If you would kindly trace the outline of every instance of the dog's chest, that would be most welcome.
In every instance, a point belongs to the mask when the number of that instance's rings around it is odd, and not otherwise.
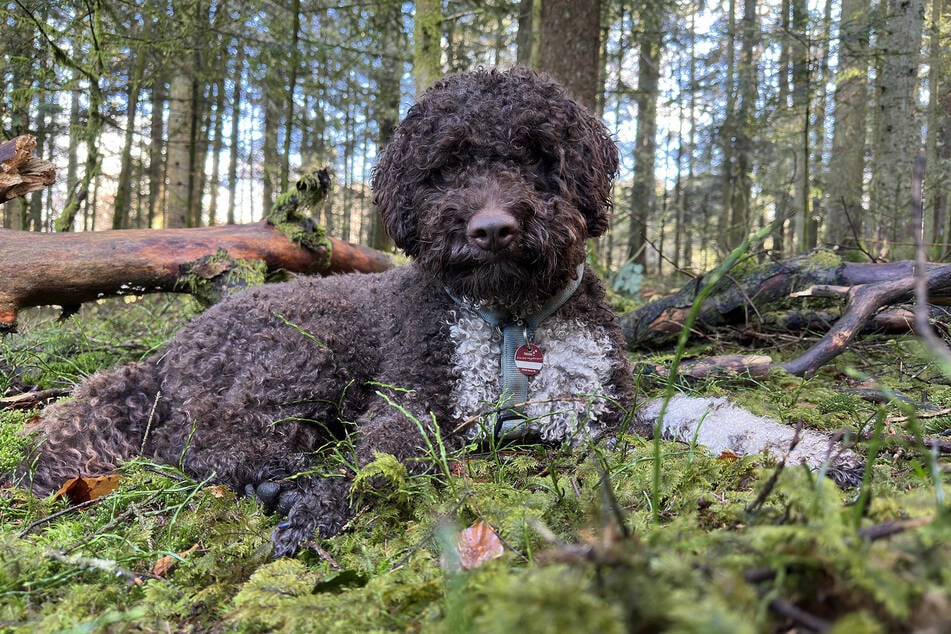
[[[528,405],[522,409],[528,419],[527,430],[547,441],[580,441],[589,437],[597,437],[604,428],[610,402],[616,395],[611,383],[614,348],[608,335],[600,328],[588,328],[584,324],[552,316],[535,331],[533,342],[543,351],[544,361],[538,373],[528,377]],[[464,434],[473,439],[492,427],[492,421],[503,394],[501,363],[502,335],[477,315],[461,309],[450,323],[450,338],[454,348],[451,360],[456,378],[452,388],[453,414],[458,424],[467,423]]]

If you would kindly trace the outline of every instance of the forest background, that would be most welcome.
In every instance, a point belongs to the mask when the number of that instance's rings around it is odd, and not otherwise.
[[[207,225],[258,220],[302,171],[328,164],[336,177],[335,198],[320,220],[335,237],[387,248],[367,186],[374,158],[417,91],[443,73],[484,65],[527,65],[552,73],[604,118],[620,144],[622,158],[613,229],[597,246],[608,268],[636,261],[649,272],[705,271],[752,230],[785,218],[765,244],[779,257],[824,244],[848,248],[861,258],[890,259],[909,255],[914,230],[911,212],[912,165],[919,153],[926,159],[924,237],[934,260],[951,254],[948,198],[951,182],[951,33],[948,0],[724,0],[445,1],[332,3],[315,0],[16,0],[2,4],[0,131],[4,139],[28,132],[38,138],[37,154],[57,164],[56,185],[0,207],[4,227],[45,231]]]

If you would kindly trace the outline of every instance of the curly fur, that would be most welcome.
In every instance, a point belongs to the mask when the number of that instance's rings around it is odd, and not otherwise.
[[[396,129],[394,141],[382,151],[373,174],[374,199],[393,240],[414,259],[413,264],[381,274],[309,279],[251,289],[227,299],[184,327],[163,351],[143,362],[100,372],[79,385],[71,400],[47,408],[41,426],[44,438],[33,461],[24,466],[37,490],[46,493],[71,476],[108,472],[138,453],[255,494],[271,505],[290,511],[272,535],[277,555],[292,553],[317,530],[325,536],[339,532],[350,516],[347,478],[289,477],[312,466],[314,452],[343,431],[353,435],[357,465],[366,465],[377,452],[389,452],[418,471],[426,444],[416,421],[437,421],[444,441],[452,448],[472,439],[501,396],[498,334],[476,316],[476,305],[507,311],[515,318],[530,314],[574,279],[585,256],[585,240],[607,229],[611,184],[618,165],[617,149],[604,126],[551,79],[519,68],[507,71],[481,70],[446,77],[424,93]],[[545,347],[548,363],[530,382],[532,430],[547,441],[565,441],[596,436],[622,422],[632,401],[628,364],[619,330],[596,276],[588,270],[571,298],[536,331],[536,342]],[[485,209],[506,220],[507,238],[488,249],[472,237],[471,221]],[[446,290],[467,303],[456,304]]]

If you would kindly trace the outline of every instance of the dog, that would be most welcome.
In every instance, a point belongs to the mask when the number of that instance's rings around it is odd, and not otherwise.
[[[507,70],[483,69],[451,75],[431,86],[410,109],[379,156],[372,175],[374,201],[395,244],[411,258],[411,264],[382,273],[309,278],[254,288],[235,294],[184,326],[163,350],[148,359],[100,372],[79,383],[70,400],[50,405],[41,417],[39,446],[22,470],[39,493],[50,492],[68,478],[110,472],[136,454],[177,466],[198,479],[212,478],[288,512],[272,536],[276,555],[291,555],[316,531],[327,537],[340,531],[351,516],[348,477],[294,476],[312,467],[315,452],[344,433],[352,437],[357,467],[373,462],[378,452],[392,454],[415,472],[426,469],[426,447],[437,439],[451,451],[473,442],[520,440],[579,444],[599,438],[629,421],[634,399],[629,361],[617,322],[597,275],[587,267],[585,241],[605,232],[611,210],[611,186],[618,167],[618,149],[606,127],[550,77],[520,68]]]

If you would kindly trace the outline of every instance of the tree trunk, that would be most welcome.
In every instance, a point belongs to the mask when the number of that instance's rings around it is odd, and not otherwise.
[[[657,104],[659,89],[661,54],[663,43],[662,25],[665,18],[663,4],[644,4],[641,9],[639,22],[642,30],[639,45],[637,107],[637,123],[634,153],[634,174],[631,191],[631,223],[627,258],[646,267],[647,226],[649,221],[656,217],[656,178],[655,174],[657,123]]]
[[[441,52],[441,40],[443,24],[442,3],[438,0],[418,0],[415,4],[414,35],[414,44],[413,55],[415,86],[417,95],[421,94],[425,89],[440,77],[442,73]]]
[[[810,118],[811,82],[808,22],[808,9],[805,0],[792,0],[792,43],[791,47],[792,67],[792,111],[794,119],[797,123],[794,127],[795,135],[793,143],[794,167],[793,198],[795,237],[795,249],[800,252],[808,250],[816,245],[810,244],[814,235],[810,192]]]
[[[736,176],[737,172],[735,140],[738,126],[737,119],[736,62],[735,48],[736,44],[736,0],[728,0],[726,59],[724,78],[725,103],[724,118],[720,133],[720,143],[722,151],[721,180],[722,184],[721,199],[722,203],[716,233],[719,245],[723,251],[729,251],[739,244],[735,237],[740,232],[730,224],[737,215],[732,209],[734,198],[733,190],[736,185]]]
[[[869,0],[842,0],[841,15],[839,26],[839,60],[834,97],[835,119],[832,148],[829,164],[828,192],[825,239],[830,245],[846,248],[856,248],[863,236],[863,189],[866,140],[866,122],[868,90]]]
[[[538,42],[536,24],[533,19],[536,7],[540,9],[540,0],[519,0],[518,7],[516,45],[516,63],[521,66],[532,68],[537,67],[537,40]]]
[[[745,239],[752,228],[751,200],[753,159],[752,137],[753,133],[755,105],[757,97],[757,68],[755,63],[754,48],[758,38],[755,0],[743,0],[744,12],[741,24],[742,29],[740,62],[737,66],[737,81],[736,90],[739,101],[736,116],[736,124],[733,130],[734,147],[733,151],[734,163],[731,171],[732,181],[730,188],[730,216],[728,226],[728,246],[731,250]]]
[[[877,111],[875,138],[873,153],[874,168],[870,187],[870,209],[880,220],[880,236],[885,242],[882,247],[890,249],[900,243],[908,244],[913,233],[911,223],[911,197],[912,167],[920,146],[920,132],[918,110],[918,75],[924,13],[924,0],[888,0],[880,46],[884,56],[881,75],[876,86],[875,107]],[[899,254],[912,250],[899,248]]]
[[[927,134],[927,162],[928,170],[926,188],[928,199],[926,207],[930,212],[928,237],[933,245],[933,257],[944,259],[949,249],[948,200],[950,188],[947,177],[951,162],[951,82],[948,77],[951,66],[951,32],[948,27],[947,0],[932,0],[929,64],[929,100]]]
[[[225,101],[224,97],[225,83],[221,77],[215,84],[216,95],[214,112],[211,114],[214,118],[214,137],[212,143],[212,161],[209,191],[208,226],[218,225],[218,206],[220,179],[220,157],[223,150],[223,133]]]
[[[261,260],[269,271],[285,270],[293,272],[330,274],[351,271],[371,272],[384,270],[392,265],[386,255],[367,248],[330,238],[324,247],[312,250],[298,246],[276,227],[263,220],[255,224],[173,229],[138,229],[58,234],[0,230],[0,332],[15,330],[18,310],[27,307],[54,304],[69,307],[108,296],[157,292],[193,292],[192,286],[183,282],[189,273],[205,280],[212,280],[234,269],[237,261]]]
[[[373,26],[380,33],[382,55],[376,80],[377,94],[372,103],[371,112],[377,127],[377,148],[383,148],[392,138],[393,132],[399,120],[400,86],[404,65],[403,51],[406,46],[406,38],[402,26],[402,3],[398,0],[388,0],[375,3]],[[381,250],[390,250],[393,245],[385,230],[378,209],[370,209],[368,221],[367,243],[370,247]]]
[[[167,209],[164,226],[171,228],[187,227],[190,215],[189,206],[191,202],[192,170],[192,143],[194,138],[193,125],[195,121],[192,110],[194,104],[193,95],[194,86],[191,76],[190,64],[176,70],[171,83],[169,98],[167,157]]]
[[[233,77],[234,82],[231,101],[231,121],[230,134],[228,178],[229,198],[227,216],[227,224],[235,224],[235,215],[238,183],[237,174],[237,166],[239,158],[240,132],[239,123],[241,116],[242,90],[242,82],[245,51],[243,47],[236,38],[234,44],[235,48],[236,66]]]
[[[166,193],[164,173],[163,150],[166,146],[164,138],[165,125],[163,116],[167,99],[167,94],[164,73],[160,73],[153,81],[151,91],[151,112],[149,132],[150,143],[149,147],[148,188],[148,209],[145,227],[150,228],[155,226],[156,215],[164,215],[164,207],[163,203],[166,198]]]
[[[287,51],[289,69],[287,75],[288,88],[285,108],[284,121],[283,146],[281,154],[279,185],[281,191],[287,190],[290,179],[290,168],[291,146],[294,126],[295,106],[295,98],[300,64],[298,47],[299,48],[301,24],[300,20],[301,0],[292,0],[289,10],[292,16],[290,44]]]
[[[539,68],[563,83],[573,97],[593,111],[597,109],[601,22],[601,0],[542,0],[540,21]]]
[[[142,46],[132,49],[136,52],[132,60],[132,65],[129,69],[129,76],[126,97],[126,112],[124,138],[120,164],[120,170],[113,210],[112,229],[118,229],[128,228],[130,224],[129,219],[131,203],[131,185],[133,169],[132,160],[132,150],[135,128],[135,119],[138,107],[140,89],[145,67],[146,55]]]

